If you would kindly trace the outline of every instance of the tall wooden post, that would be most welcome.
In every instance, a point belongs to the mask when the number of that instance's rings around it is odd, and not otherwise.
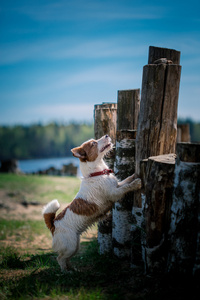
[[[164,48],[150,47],[149,52],[149,64],[143,67],[143,75],[141,97],[141,102],[138,126],[136,142],[136,172],[140,173],[140,161],[151,156],[162,155],[162,154],[175,153],[177,126],[177,109],[179,92],[179,88],[181,72],[181,66],[178,64],[180,60],[180,52],[173,50]],[[165,60],[158,60],[164,56]],[[151,54],[156,52],[156,55]],[[175,61],[171,61],[172,58]]]
[[[180,143],[177,146],[177,158],[175,168],[174,191],[173,191],[171,211],[171,218],[169,234],[170,246],[170,251],[168,259],[168,271],[183,274],[193,275],[192,273],[200,272],[200,248],[199,244],[200,240],[200,196],[200,144]]]
[[[181,67],[179,64],[180,60],[180,52],[170,49],[154,47],[149,47],[149,64],[143,67],[143,73],[140,110],[139,117],[136,140],[136,173],[140,174],[140,164],[141,160],[146,159],[150,157],[164,154],[175,153],[177,128],[177,112]],[[142,206],[145,205],[145,192],[144,189],[135,193],[133,209],[133,215],[135,222],[133,229],[133,235],[137,236],[136,242],[132,249],[132,265],[137,265],[139,258],[138,253],[141,253],[141,238],[138,230],[141,226],[142,220]]]
[[[94,126],[95,138],[98,139],[107,133],[111,138],[113,143],[115,146],[116,138],[116,131],[117,109],[117,103],[104,103],[100,105],[95,105],[94,112]],[[100,255],[112,251],[112,216],[111,212],[107,214],[104,220],[100,221],[98,224],[98,237],[99,249]],[[108,155],[105,159],[107,164],[108,164],[109,168],[113,169],[114,167],[115,151],[115,147]]]
[[[115,161],[115,173],[119,180],[122,180],[129,176],[133,174],[135,170],[135,142],[139,108],[140,102],[140,90],[138,89],[136,90],[132,90],[118,91],[118,101],[117,124],[116,158]],[[131,248],[132,236],[131,232],[132,216],[133,193],[129,193],[119,202],[115,203],[113,210],[113,228],[112,232],[113,244],[113,251],[115,255],[121,258],[126,258],[130,257],[131,253]]]

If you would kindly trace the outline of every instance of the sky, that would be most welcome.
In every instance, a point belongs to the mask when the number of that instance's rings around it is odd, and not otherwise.
[[[178,110],[178,117],[183,118],[188,117],[200,122],[200,0],[183,1],[115,0],[57,0],[0,0],[0,125],[8,125],[55,122],[92,121],[94,105],[104,102],[117,102],[117,91],[121,90],[141,88],[143,66],[148,63],[148,54],[149,46],[164,47],[181,51],[181,62],[182,68]]]

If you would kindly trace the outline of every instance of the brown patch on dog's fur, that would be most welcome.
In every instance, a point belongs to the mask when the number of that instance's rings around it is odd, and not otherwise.
[[[61,210],[63,211],[59,213],[54,220],[55,221],[61,220],[64,216],[66,212],[69,207],[69,204],[65,209]]]
[[[91,203],[87,201],[80,198],[76,198],[78,199],[74,199],[62,212],[58,214],[54,220],[54,221],[58,221],[62,219],[64,217],[67,210],[68,209],[69,209],[74,213],[80,215],[87,216],[91,216],[98,212],[98,207],[95,203]],[[49,228],[48,225],[47,227]]]
[[[91,140],[89,141],[84,143],[79,147],[74,148],[71,150],[74,156],[79,158],[81,162],[91,161],[89,162],[95,161],[98,156],[98,144],[96,140]]]
[[[69,209],[74,213],[80,215],[87,216],[91,216],[98,212],[98,207],[95,203],[91,203],[87,201],[80,198],[76,198],[78,199],[74,199],[72,203],[70,204]]]
[[[46,213],[48,214],[44,214],[44,219],[47,227],[51,232],[52,234],[52,236],[55,230],[54,221],[55,217],[55,213]]]

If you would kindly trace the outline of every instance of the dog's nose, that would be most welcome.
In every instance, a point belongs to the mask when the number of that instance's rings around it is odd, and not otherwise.
[[[107,133],[105,136],[105,138],[108,138],[109,137]]]

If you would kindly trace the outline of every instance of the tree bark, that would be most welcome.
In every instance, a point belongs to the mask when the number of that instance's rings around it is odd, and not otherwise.
[[[133,90],[118,91],[118,102],[117,125],[116,159],[115,160],[115,173],[119,180],[122,180],[129,176],[133,174],[135,170],[135,143],[137,124],[138,120],[139,106],[140,105],[139,96],[140,90],[139,89]],[[128,193],[123,199],[115,204],[113,210],[113,228],[112,232],[113,238],[113,251],[115,255],[121,258],[129,258],[131,255],[132,231],[131,233],[132,218],[133,193]]]
[[[133,90],[119,90],[118,93],[118,113],[117,126],[117,130],[126,129],[137,129],[138,118],[140,106],[140,89],[135,89]]]
[[[180,60],[180,52],[170,49],[154,47],[149,47],[149,64],[143,67],[143,74],[140,109],[137,132],[136,143],[136,167],[135,172],[140,175],[140,162],[148,157],[171,153],[175,153],[177,128],[177,109],[181,71]],[[136,192],[134,197],[133,214],[135,221],[135,233],[138,237],[136,243],[139,247],[133,247],[132,256],[132,264],[137,266],[139,259],[138,254],[141,248],[141,243],[138,229],[141,226],[142,206],[145,200],[145,194],[139,191]]]
[[[170,221],[170,210],[172,198],[173,185],[175,162],[176,154],[167,154],[148,158],[141,163],[141,176],[144,184],[143,189],[145,195],[144,212],[144,220],[143,229],[145,233],[145,238],[142,240],[145,242],[144,249],[144,254],[145,266],[147,273],[158,273],[166,271],[167,261],[167,256],[169,248],[168,241],[168,233]]]
[[[181,144],[177,144],[177,158],[175,168],[174,191],[173,191],[171,211],[171,218],[169,234],[171,247],[168,259],[168,271],[181,274],[191,274],[200,271],[200,264],[199,260],[200,256],[199,242],[200,236],[200,217],[198,209],[200,208],[200,184],[199,186],[200,178],[200,144],[179,143]]]
[[[172,65],[160,64],[158,65],[145,65],[143,71],[143,76],[141,100],[139,119],[136,143],[136,172],[140,173],[140,160],[153,156],[171,153],[175,153],[177,126],[177,111],[181,66],[177,65]]]
[[[118,199],[121,201],[116,203],[115,204],[112,211],[113,217],[112,240],[113,238],[113,251],[116,256],[120,258],[129,258],[131,255],[131,249],[132,233],[131,234],[132,219],[133,192],[129,192],[131,193],[126,194],[123,199]],[[117,131],[116,153],[115,168],[115,173],[119,180],[123,180],[134,173],[135,167],[134,161],[135,157],[134,155],[135,151],[135,141],[136,131],[124,130],[122,131]]]
[[[177,141],[178,143],[185,142],[191,142],[190,131],[190,125],[189,123],[187,124],[178,124],[178,127],[179,133],[177,137]]]
[[[114,145],[115,145],[116,138],[117,104],[115,103],[104,103],[101,105],[95,105],[94,116],[95,121],[94,124],[95,138],[98,139],[103,135],[108,134],[111,138]],[[104,220],[98,222],[98,236],[99,250],[100,254],[104,254],[112,251],[112,215],[110,211]],[[114,168],[115,152],[115,147],[108,154],[105,158],[107,165],[112,169]]]
[[[116,138],[116,134],[117,114],[117,103],[102,103],[104,104],[99,104],[95,105],[94,110],[94,121],[95,119],[94,126],[94,130],[95,138],[98,139],[102,137],[103,135],[107,134],[111,137],[113,144],[115,144]]]

